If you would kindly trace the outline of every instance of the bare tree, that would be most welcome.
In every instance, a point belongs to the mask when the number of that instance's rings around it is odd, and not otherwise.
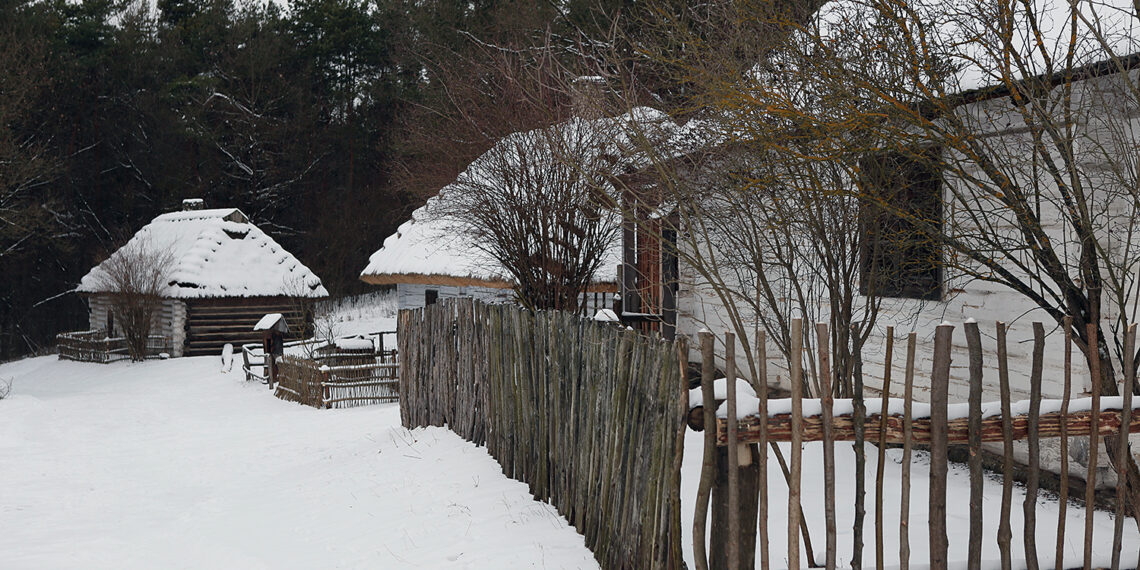
[[[616,238],[620,220],[606,207],[612,203],[610,179],[618,156],[606,151],[618,133],[611,129],[617,122],[576,118],[557,125],[508,135],[469,167],[448,189],[448,213],[479,248],[499,263],[515,278],[518,297],[529,308],[577,311],[580,299]]]
[[[1038,2],[974,0],[955,2],[897,2],[890,0],[857,0],[825,5],[813,19],[773,16],[769,2],[712,3],[724,9],[710,13],[725,30],[780,29],[782,41],[749,66],[741,66],[719,45],[690,42],[685,83],[701,91],[692,97],[739,139],[768,141],[782,151],[766,155],[786,177],[806,161],[838,165],[851,181],[838,190],[860,201],[862,208],[885,213],[935,245],[940,280],[955,289],[980,280],[1002,285],[1061,324],[1071,314],[1077,344],[1089,344],[1088,324],[1097,330],[1098,345],[1087,351],[1089,371],[1100,370],[1093,387],[1106,396],[1118,392],[1115,376],[1122,363],[1124,323],[1135,319],[1140,301],[1136,232],[1140,221],[1138,113],[1140,106],[1140,26],[1134,2]],[[878,191],[875,180],[891,170],[923,173],[928,194],[939,198],[932,216],[917,201]],[[1105,438],[1114,461],[1128,461],[1133,511],[1140,511],[1140,475],[1130,458],[1118,457],[1116,438]],[[786,144],[769,134],[783,133]]]
[[[110,295],[111,309],[126,338],[128,351],[132,360],[139,361],[146,359],[148,342],[152,328],[161,308],[163,296],[169,284],[174,257],[170,250],[158,247],[148,241],[135,238],[128,242],[99,266],[98,287]]]

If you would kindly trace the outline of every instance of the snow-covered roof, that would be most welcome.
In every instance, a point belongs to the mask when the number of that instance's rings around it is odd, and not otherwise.
[[[258,331],[271,330],[279,322],[285,321],[285,317],[280,313],[271,313],[265,315],[257,322],[253,328],[254,331]]]
[[[164,296],[175,298],[193,298],[279,296],[318,298],[329,294],[315,274],[264,232],[251,223],[241,211],[235,208],[181,211],[160,215],[137,232],[126,245],[83,277],[76,291],[83,293],[107,292],[105,265],[116,257],[137,250],[169,252],[170,265],[168,285]]]
[[[419,283],[446,285],[479,285],[507,288],[514,284],[511,275],[467,236],[455,228],[462,225],[447,215],[448,206],[460,186],[453,184],[445,187],[412,214],[412,219],[399,227],[370,258],[360,277],[365,281],[376,284]],[[666,113],[640,106],[620,116],[595,119],[575,118],[555,127],[572,135],[563,137],[572,144],[580,140],[586,148],[572,149],[575,153],[594,156],[603,154],[617,158],[618,171],[633,172],[659,157],[647,157],[645,140],[653,141],[660,154],[675,155],[684,152],[688,146],[680,141],[689,139],[689,128],[676,124]],[[620,234],[605,254],[601,265],[593,280],[595,284],[617,284],[617,268],[622,259]],[[460,179],[482,176],[480,158],[460,175]],[[528,133],[516,133],[505,138],[500,144],[509,144],[518,137],[526,137]],[[578,136],[582,130],[606,135]]]
[[[1070,48],[1075,56],[1074,65],[1081,66],[1115,57],[1125,57],[1140,51],[1140,20],[1135,16],[1136,6],[1133,0],[1094,0],[1070,4],[1064,0],[1031,0],[1026,3],[981,2],[977,0],[916,0],[906,4],[910,14],[901,21],[919,20],[924,23],[924,49],[932,50],[931,57],[942,60],[956,70],[948,89],[959,92],[980,89],[1047,73],[1046,61],[1064,62]],[[817,14],[822,33],[827,36],[844,27],[844,22],[863,23],[874,20],[878,9],[894,9],[894,4],[856,0],[836,0],[824,3]],[[1022,59],[1025,69],[1012,68],[1012,77],[1003,75],[1004,55],[1000,33],[1003,16],[1011,18],[1011,47]],[[1076,37],[1070,38],[1074,15],[1076,19]]]

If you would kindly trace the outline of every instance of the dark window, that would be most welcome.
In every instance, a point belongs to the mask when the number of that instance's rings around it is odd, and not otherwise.
[[[439,294],[439,290],[429,289],[425,291],[425,306],[435,305],[438,300]]]
[[[860,212],[861,293],[865,295],[872,293],[885,297],[899,297],[932,300],[941,300],[942,267],[937,237],[942,225],[941,175],[938,166],[941,153],[937,148],[913,154],[884,153],[871,156],[864,160],[864,202]]]

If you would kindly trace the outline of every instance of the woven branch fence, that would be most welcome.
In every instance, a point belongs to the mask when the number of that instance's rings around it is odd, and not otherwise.
[[[898,515],[899,567],[906,569],[911,562],[910,532],[921,536],[925,522],[928,557],[916,557],[916,565],[937,569],[963,566],[974,570],[983,567],[983,542],[995,541],[1003,568],[1071,568],[1078,552],[1085,568],[1094,568],[1093,520],[1098,471],[1096,452],[1090,453],[1085,476],[1084,543],[1070,546],[1066,531],[1069,438],[1087,438],[1089,450],[1104,448],[1112,458],[1130,458],[1127,433],[1140,431],[1140,410],[1134,411],[1136,324],[1127,329],[1121,396],[1070,399],[1075,345],[1070,318],[1064,321],[1065,340],[1064,395],[1061,400],[1041,399],[1045,327],[1035,322],[1030,400],[1011,403],[1005,323],[996,324],[996,375],[985,367],[979,325],[970,321],[963,326],[969,351],[969,399],[965,404],[948,404],[953,324],[936,327],[932,371],[915,370],[916,334],[908,334],[901,400],[890,399],[893,329],[888,328],[883,377],[884,395],[865,399],[857,388],[855,400],[832,399],[827,325],[816,324],[818,355],[804,354],[800,341],[807,333],[798,319],[791,322],[790,399],[768,400],[762,383],[757,385],[756,397],[739,396],[731,356],[726,356],[726,378],[722,410],[713,384],[713,335],[701,333],[702,371],[701,402],[717,401],[717,406],[695,406],[688,420],[695,429],[716,425],[705,433],[705,456],[721,458],[703,468],[694,523],[694,551],[698,568],[754,568],[781,560],[800,568],[802,538],[808,566],[837,567],[836,476],[847,478],[851,473],[836,473],[835,442],[856,441],[854,532],[850,556],[853,569],[863,566],[864,489],[860,453],[863,443],[902,443],[902,485],[884,488],[884,454],[879,452],[871,493],[875,526],[868,540],[876,569],[884,566],[884,494],[902,493]],[[802,486],[803,442],[822,441],[824,488],[824,560],[815,559],[803,519],[802,492],[818,492]],[[787,553],[768,552],[769,531],[786,530],[769,527],[769,513],[784,510],[784,505],[768,505],[766,468],[769,443],[791,441],[786,512]],[[1061,475],[1059,512],[1055,520],[1040,520],[1042,526],[1056,524],[1056,542],[1038,543],[1037,503],[1042,438],[1060,437]],[[1129,461],[1115,459],[1116,476],[1111,569],[1126,568],[1139,545],[1123,541],[1124,525],[1136,501],[1129,486]],[[984,504],[982,442],[1003,442],[1001,504]],[[912,498],[923,507],[913,527],[910,523],[912,446],[929,445],[928,495]],[[1028,443],[1022,529],[1011,528],[1012,490],[1015,486],[1013,441]],[[949,496],[947,488],[950,445],[968,449],[969,496]],[[949,546],[947,505],[969,501],[969,543]],[[802,360],[816,357],[824,395],[819,401],[802,398]],[[724,537],[706,558],[703,541],[708,499],[725,496],[721,517],[714,508],[711,535]],[[912,402],[915,374],[930,374],[931,403]],[[982,402],[983,382],[996,380],[1002,396],[1000,402]],[[1096,327],[1089,325],[1089,360],[1096,362]],[[998,520],[997,535],[983,533],[985,521]],[[725,333],[725,347],[735,347],[734,335]],[[757,457],[755,462],[736,460],[741,455]],[[1021,546],[1013,537],[1021,529]]]
[[[66,332],[57,334],[56,339],[58,358],[85,362],[108,363],[130,358],[125,337],[108,337],[104,330],[90,330],[86,331]],[[171,341],[169,337],[158,335],[149,335],[147,346],[147,358],[159,358],[160,354],[170,351]]]
[[[320,408],[342,408],[399,401],[397,373],[398,363],[382,362],[354,365],[328,366],[314,360],[285,355],[277,361],[277,382],[274,393],[278,398]]]
[[[483,304],[459,297],[420,309],[400,311],[399,320],[401,414],[405,427],[446,426],[468,440],[485,445],[507,476],[526,482],[538,500],[548,500],[580,531],[603,568],[681,568],[678,444],[684,429],[680,397],[683,387],[676,347],[668,343],[558,312],[531,313],[518,307]]]

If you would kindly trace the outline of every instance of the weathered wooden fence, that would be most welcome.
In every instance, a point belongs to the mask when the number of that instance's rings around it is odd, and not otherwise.
[[[383,361],[351,365],[329,366],[315,360],[286,355],[277,360],[277,382],[273,393],[279,398],[319,408],[341,408],[399,401],[399,394],[397,372],[400,364]]]
[[[580,531],[603,568],[681,568],[679,474],[684,412],[680,403],[683,384],[675,345],[558,312],[532,313],[509,305],[485,305],[460,297],[420,309],[399,312],[401,416],[405,427],[445,425],[473,443],[484,444],[509,477],[526,482],[538,500],[548,500]]]
[[[738,396],[730,348],[727,352],[724,405],[704,406],[690,414],[690,423],[701,428],[715,424],[717,429],[706,431],[705,457],[694,523],[694,551],[698,568],[709,568],[704,541],[708,500],[714,486],[727,503],[718,517],[714,508],[713,533],[728,535],[723,552],[712,551],[712,567],[752,568],[758,544],[761,568],[768,568],[772,560],[786,561],[789,567],[801,567],[801,494],[802,442],[823,441],[825,545],[823,566],[835,569],[837,549],[834,443],[841,440],[903,445],[901,489],[884,489],[884,453],[879,454],[873,493],[876,523],[873,532],[875,568],[884,567],[884,492],[901,493],[899,520],[900,567],[910,565],[911,452],[915,444],[928,444],[930,453],[929,496],[921,498],[930,558],[918,562],[933,569],[982,566],[982,542],[996,540],[1003,568],[1039,568],[1042,549],[1058,569],[1065,568],[1067,485],[1069,437],[1087,437],[1090,450],[1086,480],[1083,568],[1093,568],[1093,519],[1097,471],[1097,451],[1103,438],[1110,456],[1123,459],[1131,454],[1124,433],[1140,430],[1140,413],[1133,414],[1135,324],[1127,332],[1121,396],[1071,399],[1072,326],[1066,322],[1065,395],[1060,401],[1041,400],[1045,327],[1035,322],[1030,400],[1011,403],[1005,325],[997,323],[997,381],[1000,386],[1001,402],[982,403],[983,356],[977,323],[963,325],[969,349],[970,392],[967,404],[948,405],[952,325],[939,325],[935,337],[930,404],[913,403],[915,334],[908,336],[902,400],[890,400],[893,339],[886,344],[883,398],[843,400],[831,399],[826,325],[817,325],[818,355],[803,355],[797,339],[802,338],[802,326],[797,320],[792,324],[791,399],[768,400],[764,382],[757,383],[754,395]],[[785,473],[789,491],[787,557],[768,552],[767,461],[768,446],[774,441],[791,441],[790,467]],[[1055,542],[1037,545],[1040,439],[1060,436],[1062,465],[1060,506]],[[970,477],[969,508],[969,545],[956,545],[953,562],[947,538],[947,501],[967,501],[967,497],[947,498],[948,452],[951,445],[966,447]],[[1013,441],[1020,439],[1028,442],[1022,536],[1024,560],[1014,560],[1011,500],[1014,481]],[[992,505],[983,513],[983,441],[1003,442],[1002,500],[995,516]],[[1111,565],[1120,569],[1123,548],[1131,555],[1139,546],[1121,541],[1127,506],[1136,504],[1127,484],[1126,461],[1117,460],[1115,515]],[[825,393],[820,400],[803,399],[801,361],[816,356]],[[701,403],[714,401],[712,335],[702,334],[703,377]],[[862,566],[862,487],[857,478],[852,567]],[[983,536],[983,519],[999,519],[997,536]],[[737,458],[744,452],[759,458],[751,467]],[[1095,328],[1090,330],[1092,351],[1096,351]],[[716,454],[727,456],[727,461],[710,462]],[[731,334],[726,334],[726,348],[735,345]],[[820,563],[809,554],[808,565]]]
[[[57,352],[60,359],[64,359],[87,362],[107,363],[130,358],[125,337],[108,337],[103,329],[60,333],[56,337]],[[171,341],[169,337],[158,335],[152,335],[148,337],[147,352],[147,358],[158,358],[160,354],[171,350]]]

